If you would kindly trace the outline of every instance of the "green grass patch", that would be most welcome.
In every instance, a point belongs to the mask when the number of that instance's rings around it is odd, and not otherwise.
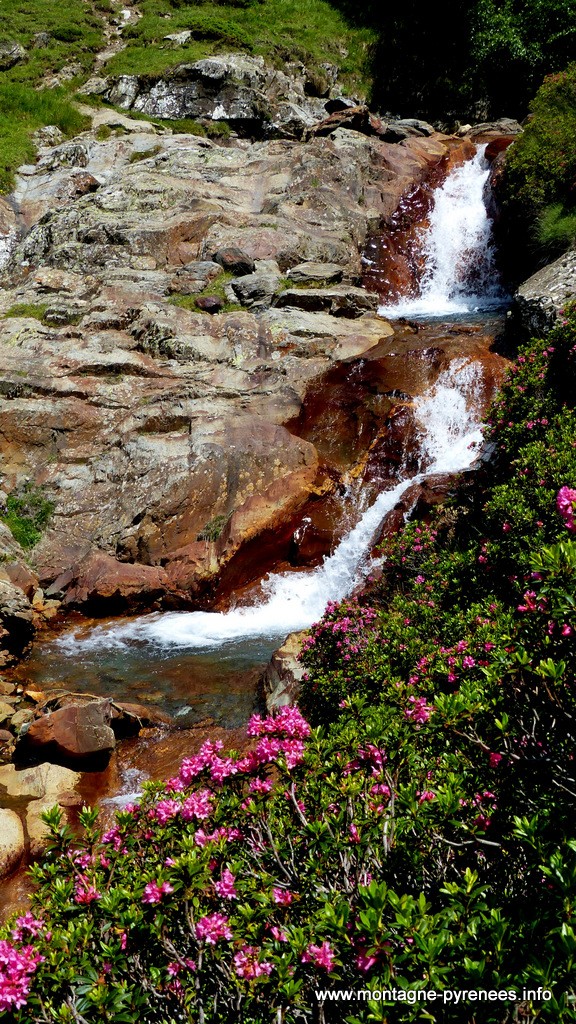
[[[231,517],[232,512],[228,514],[221,514],[214,517],[209,521],[198,535],[197,540],[200,541],[214,542],[218,540]]]
[[[28,549],[34,547],[40,539],[43,531],[49,522],[54,510],[54,504],[45,497],[41,489],[28,482],[7,496],[5,506],[0,512],[0,518],[9,528],[14,538],[23,548]]]
[[[190,295],[174,296],[169,300],[171,304],[195,312],[205,312],[197,307],[197,299],[201,296],[214,296],[220,299],[223,304],[221,311],[225,313],[242,310],[244,307],[240,304],[234,302],[230,302],[226,294],[226,286],[237,276],[232,273],[227,271],[223,271],[217,277],[200,292],[194,295]]]
[[[44,303],[37,304],[29,303],[20,303],[14,305],[7,310],[4,316],[8,318],[30,318],[42,321],[50,304]]]
[[[68,137],[75,135],[89,127],[90,120],[82,115],[70,101],[64,89],[37,91],[29,85],[18,83],[6,83],[0,75],[0,193],[8,193],[13,187],[15,171],[20,164],[34,161],[35,148],[31,138],[34,131],[48,124],[54,124]]]

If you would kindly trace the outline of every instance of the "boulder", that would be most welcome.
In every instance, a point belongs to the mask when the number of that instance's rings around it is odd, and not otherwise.
[[[202,295],[197,297],[196,301],[196,305],[201,311],[213,314],[219,313],[222,309],[224,305],[224,301],[221,297],[214,295]]]
[[[185,295],[194,295],[208,287],[212,280],[221,274],[223,268],[219,263],[212,261],[194,261],[177,271],[169,286],[169,292]]]
[[[216,251],[212,256],[211,259],[222,267],[224,271],[232,273],[238,276],[254,274],[255,266],[254,260],[238,247],[232,245]]]
[[[343,128],[364,134],[385,137],[388,126],[370,112],[369,108],[364,105],[339,109],[308,129],[305,136],[307,139],[329,135],[336,130]],[[406,137],[407,133],[402,136]]]
[[[0,566],[0,649],[0,665],[10,664],[12,659],[21,655],[33,639],[35,631],[34,615],[30,602],[23,591],[12,581],[4,568]]]
[[[523,332],[531,336],[537,336],[546,333],[558,320],[566,304],[576,299],[576,250],[570,250],[554,262],[538,271],[518,288],[514,296],[514,309],[511,314],[519,320]]]
[[[73,704],[55,711],[46,713],[32,720],[24,735],[21,734],[18,748],[19,756],[35,756],[44,759],[55,757],[71,762],[88,762],[94,760],[106,760],[115,745],[115,735],[110,725],[111,719],[111,711],[110,702],[106,700],[97,700],[81,704]]]
[[[339,316],[354,319],[369,311],[376,311],[379,304],[379,297],[360,288],[349,286],[345,287],[290,289],[280,292],[274,305],[281,308],[286,306],[309,311],[327,312],[333,316]]]
[[[25,852],[25,841],[23,825],[19,816],[15,811],[0,807],[0,878],[4,878],[17,868]]]
[[[280,274],[258,271],[240,278],[232,280],[228,286],[235,299],[245,306],[252,309],[264,308],[270,305],[279,285],[280,279]]]
[[[46,763],[20,769],[13,764],[0,766],[0,788],[5,790],[7,797],[20,801],[37,800],[41,799],[48,802],[48,806],[52,806],[62,800],[67,803],[74,797],[74,789],[81,777],[78,773],[62,766]]]
[[[266,64],[262,58],[236,53],[217,55],[201,59],[191,64],[182,64],[160,75],[126,75],[106,81],[103,87],[99,80],[90,87],[115,105],[164,119],[192,119],[226,121],[237,133],[253,136],[300,138],[305,130],[322,116],[325,109],[320,95],[330,90],[329,75],[311,77],[303,67],[292,66],[288,73]],[[186,33],[173,33],[166,39],[174,46],[181,45]]]
[[[11,68],[18,63],[23,61],[28,56],[23,46],[16,41],[12,40],[2,40],[0,43],[0,71],[5,71]]]
[[[26,804],[25,819],[30,855],[34,857],[41,853],[48,835],[48,828],[42,820],[42,814],[57,804],[63,807],[80,806],[83,801],[75,789],[81,777],[78,773],[57,765],[44,763],[33,767],[19,769],[13,764],[0,765],[0,788],[5,790],[7,798]],[[3,826],[0,822],[0,836],[4,835]]]

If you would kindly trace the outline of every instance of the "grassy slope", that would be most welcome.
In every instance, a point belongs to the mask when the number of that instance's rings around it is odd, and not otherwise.
[[[67,135],[72,135],[85,128],[85,120],[71,103],[69,97],[73,87],[72,83],[65,88],[38,91],[44,78],[73,63],[80,65],[79,76],[88,73],[93,63],[94,54],[102,47],[102,22],[97,6],[78,0],[67,0],[65,5],[52,0],[2,0],[0,11],[0,39],[19,42],[27,51],[27,59],[0,73],[0,192],[9,192],[13,183],[13,172],[18,165],[33,159],[35,150],[30,137],[35,130],[46,124],[55,124]],[[44,31],[51,37],[47,46],[34,47],[34,35]]]
[[[375,40],[375,32],[365,28],[351,28],[342,14],[324,0],[268,0],[236,6],[214,3],[192,4],[175,0],[142,0],[140,7],[143,18],[124,33],[129,46],[109,63],[110,73],[141,73],[143,68],[152,73],[158,73],[178,63],[196,60],[208,54],[233,50],[261,56],[281,68],[289,60],[301,60],[312,70],[320,71],[324,62],[336,64],[340,67],[342,80],[350,91],[365,94],[367,90],[367,66],[370,49]],[[176,48],[163,41],[165,36],[190,29],[193,34],[187,45]]]

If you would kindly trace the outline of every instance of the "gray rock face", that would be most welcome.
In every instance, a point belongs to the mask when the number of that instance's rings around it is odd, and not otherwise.
[[[323,100],[306,95],[308,80],[305,70],[290,75],[266,65],[262,58],[235,54],[224,54],[180,66],[160,78],[122,76],[106,85],[104,97],[118,106],[165,119],[191,119],[225,121],[242,132],[259,136],[299,138],[305,130],[325,115]],[[171,41],[178,44],[181,40],[173,35]]]
[[[576,250],[571,250],[549,265],[540,270],[520,286],[514,296],[515,312],[519,318],[523,329],[531,335],[539,335],[550,329],[560,317],[561,311],[567,303],[576,299]]]

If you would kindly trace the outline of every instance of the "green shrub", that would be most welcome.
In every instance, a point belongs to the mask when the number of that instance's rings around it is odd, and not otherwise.
[[[549,206],[545,206],[538,215],[536,227],[536,240],[538,247],[548,254],[552,259],[559,255],[576,244],[576,209],[568,210],[560,203],[555,203]]]
[[[40,539],[42,533],[50,521],[54,508],[53,502],[46,499],[41,489],[29,482],[8,495],[4,508],[0,510],[0,519],[8,526],[17,542],[25,549],[34,547]]]
[[[574,144],[576,129],[576,64],[572,64],[567,70],[546,79],[531,104],[532,116],[521,135],[508,150],[502,181],[497,191],[502,205],[510,261],[514,261],[514,253],[527,247],[532,260],[527,267],[528,272],[538,263],[557,255],[572,244],[576,235],[576,202],[573,185],[576,178],[576,148]],[[526,259],[521,257],[519,275],[525,271]]]

